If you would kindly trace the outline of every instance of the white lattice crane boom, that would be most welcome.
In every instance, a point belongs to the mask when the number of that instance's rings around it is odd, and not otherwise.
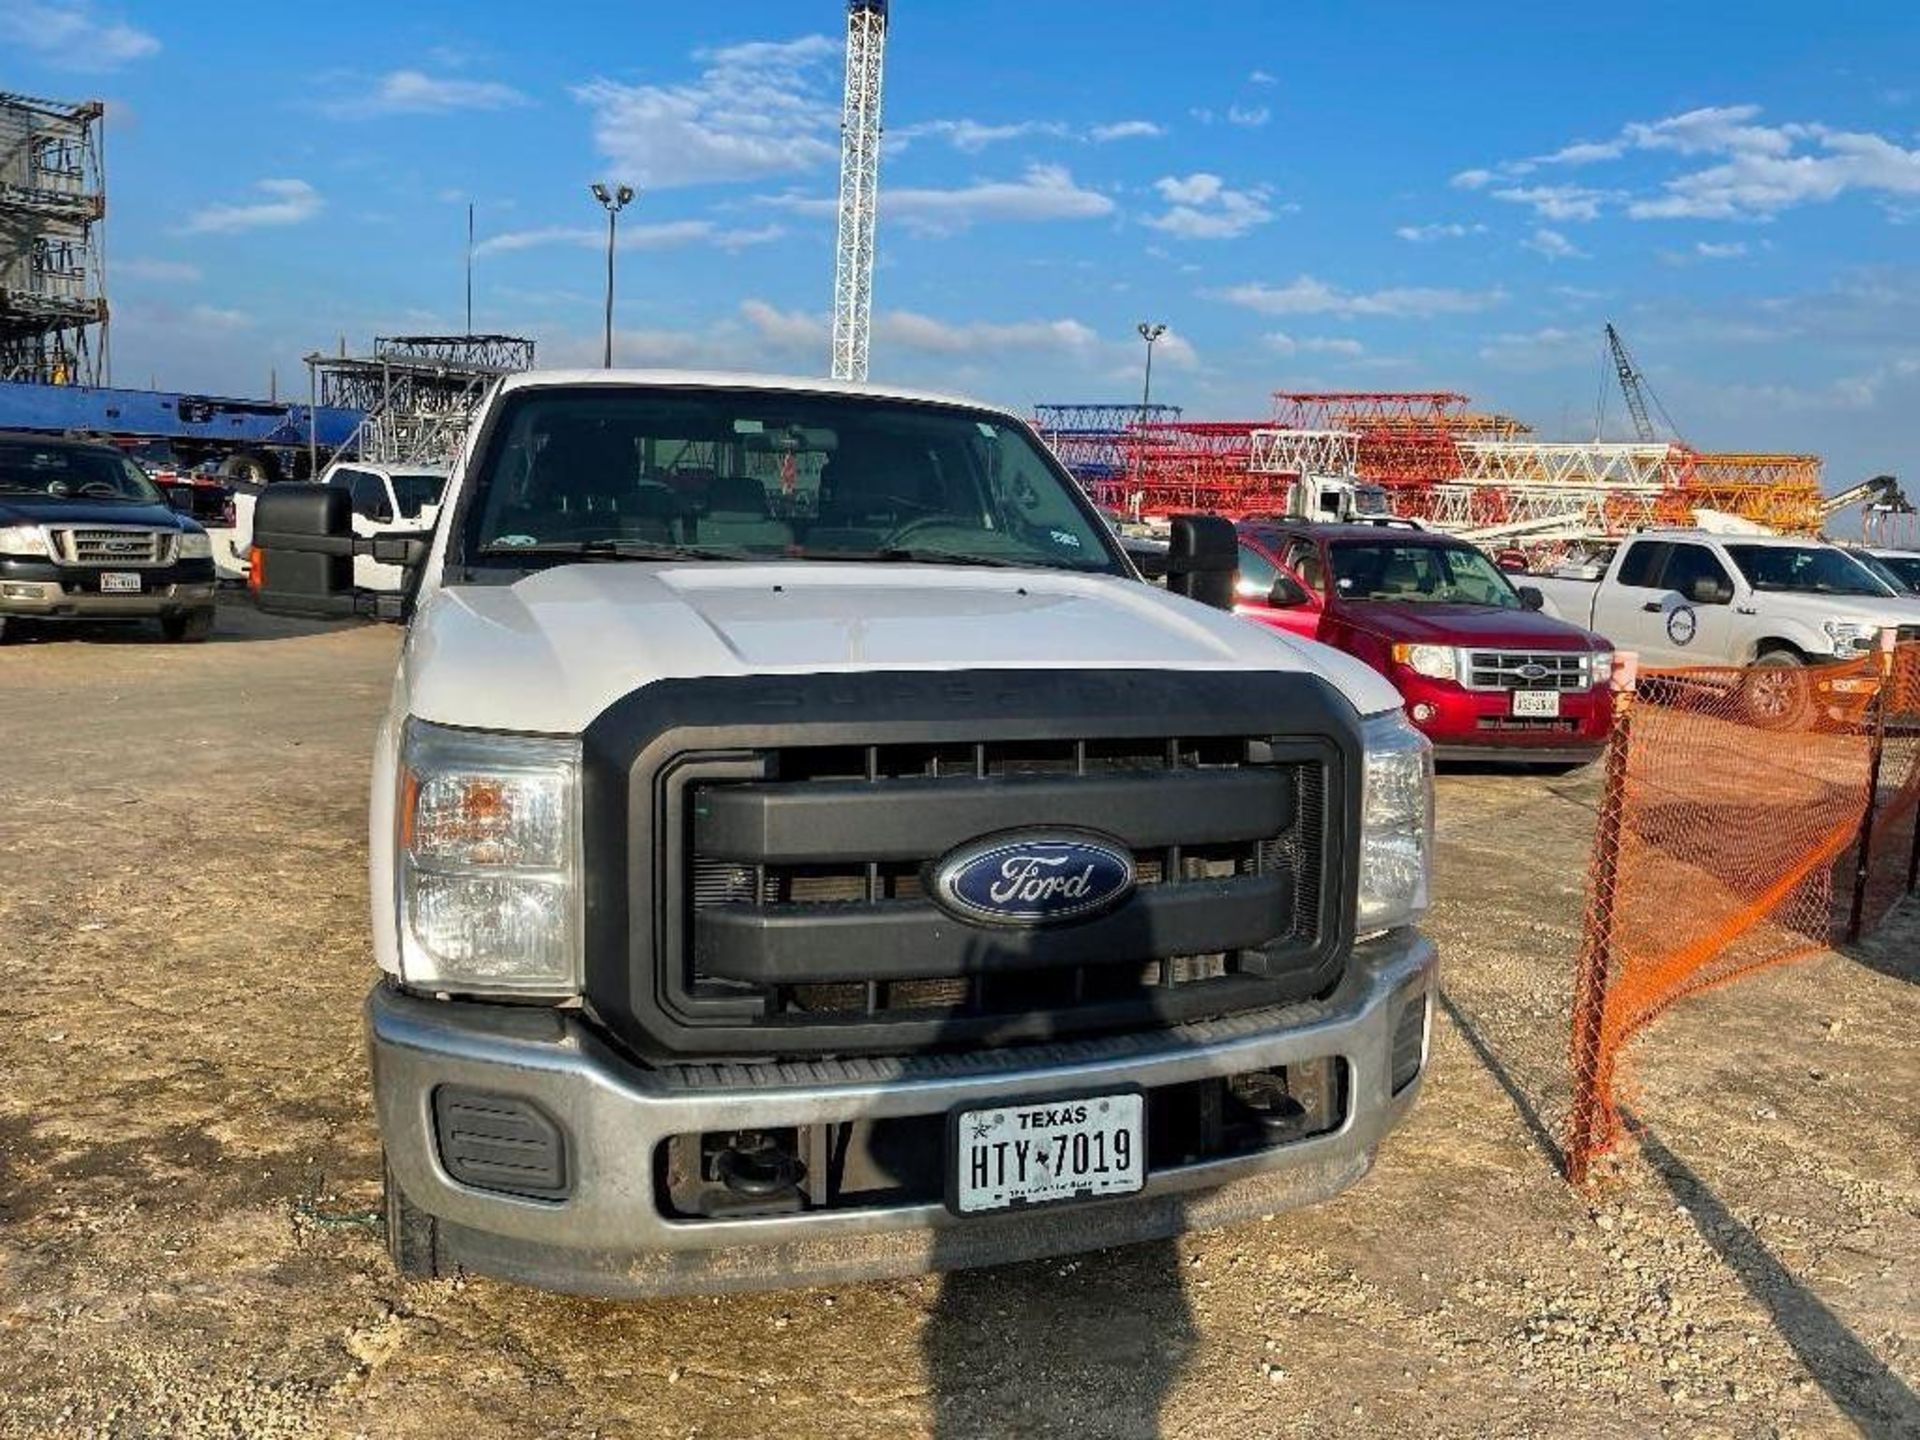
[[[884,49],[888,23],[888,0],[849,0],[848,7],[842,128],[841,177],[838,207],[831,372],[835,379],[862,380],[867,378],[874,262]]]

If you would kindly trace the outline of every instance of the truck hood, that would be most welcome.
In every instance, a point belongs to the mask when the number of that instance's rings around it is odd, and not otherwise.
[[[126,501],[42,498],[7,495],[0,497],[0,525],[103,526],[134,525],[172,531],[198,529],[193,522],[185,520],[167,505]]]
[[[1457,646],[1488,646],[1556,651],[1576,651],[1608,648],[1604,640],[1579,627],[1544,613],[1479,605],[1418,603],[1366,602],[1341,605],[1340,617],[1355,626],[1392,641]]]
[[[576,734],[621,695],[666,678],[821,672],[1026,668],[1251,669],[1324,675],[1365,715],[1399,706],[1398,694],[1365,664],[1315,643],[1285,637],[1133,580],[1038,570],[993,570],[882,564],[621,562],[555,566],[508,585],[456,585],[433,590],[412,622],[402,659],[402,695],[407,711],[426,720],[469,727]]]
[[[1824,595],[1774,590],[1759,590],[1742,597],[1738,603],[1750,613],[1756,609],[1764,616],[1796,619],[1817,629],[1827,620],[1848,621],[1887,627],[1909,626],[1920,622],[1920,597],[1884,596]]]

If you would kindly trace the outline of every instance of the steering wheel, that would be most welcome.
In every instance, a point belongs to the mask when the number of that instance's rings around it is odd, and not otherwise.
[[[916,535],[929,530],[954,528],[954,517],[942,514],[928,514],[908,520],[897,527],[886,537],[883,548],[894,548],[903,546]]]

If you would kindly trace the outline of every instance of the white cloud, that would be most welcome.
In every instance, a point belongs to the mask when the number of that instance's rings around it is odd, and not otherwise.
[[[1560,369],[1577,364],[1591,364],[1597,352],[1598,339],[1591,331],[1577,331],[1559,327],[1546,327],[1530,332],[1497,334],[1481,346],[1478,353],[1482,360],[1503,369],[1526,372]]]
[[[1078,185],[1064,166],[1030,165],[1018,181],[981,181],[955,189],[895,188],[881,192],[882,214],[922,234],[948,234],[985,221],[1047,221],[1101,218],[1116,209],[1111,198]],[[833,213],[833,201],[784,196],[771,202],[804,213]]]
[[[1257,281],[1210,293],[1210,298],[1221,299],[1265,315],[1324,314],[1402,318],[1429,318],[1440,315],[1473,313],[1493,307],[1506,299],[1504,290],[1472,291],[1454,288],[1414,287],[1392,287],[1370,292],[1347,292],[1305,274],[1288,284],[1276,286]]]
[[[1154,187],[1170,207],[1162,214],[1145,218],[1143,224],[1183,239],[1233,239],[1272,219],[1268,192],[1260,186],[1243,192],[1227,188],[1219,176],[1205,172],[1196,172],[1186,177],[1166,176],[1154,182]]]
[[[449,113],[468,110],[497,110],[530,104],[528,97],[514,87],[500,82],[431,76],[416,69],[399,69],[381,76],[368,93],[325,101],[320,108],[327,114],[339,119],[368,118],[400,114]]]
[[[1348,359],[1358,358],[1365,353],[1365,346],[1357,340],[1347,337],[1295,337],[1283,332],[1271,332],[1263,337],[1263,343],[1275,353],[1284,356],[1293,356],[1297,354],[1322,354]]]
[[[998,358],[1017,351],[1036,351],[1061,354],[1091,354],[1101,344],[1098,334],[1090,327],[1074,319],[1021,321],[1006,323],[975,321],[954,324],[911,311],[898,310],[879,313],[874,319],[874,343],[929,354],[948,356],[981,355]]]
[[[1507,187],[1491,192],[1494,199],[1531,206],[1539,218],[1556,221],[1593,221],[1599,217],[1602,204],[1616,197],[1614,193],[1576,185]]]
[[[629,219],[617,229],[617,246],[621,251],[663,249],[698,243],[729,251],[778,239],[786,232],[778,225],[744,229],[723,229],[706,219],[692,219],[647,223]],[[556,226],[505,232],[488,237],[474,246],[476,257],[554,246],[604,250],[607,232],[599,225],[580,226]]]
[[[573,89],[575,97],[592,109],[595,142],[619,178],[654,187],[749,180],[822,168],[837,159],[837,110],[831,90],[840,57],[840,44],[825,35],[814,35],[787,42],[750,42],[696,55],[705,67],[695,79],[676,85],[626,85],[600,77]]]
[[[196,284],[202,280],[203,273],[200,267],[186,262],[147,258],[130,258],[113,262],[112,270],[115,276],[159,283]]]
[[[230,331],[248,328],[254,323],[253,316],[237,309],[224,308],[203,304],[196,304],[187,310],[187,321],[195,327],[204,330]]]
[[[156,53],[162,48],[156,36],[121,21],[101,18],[88,0],[8,0],[0,6],[0,54],[12,59],[28,59],[55,69],[83,72],[107,72]]]
[[[1528,239],[1522,242],[1522,247],[1534,251],[1551,261],[1560,259],[1589,258],[1585,252],[1581,250],[1562,233],[1545,227],[1536,229]]]
[[[1487,232],[1487,225],[1476,223],[1471,225],[1455,222],[1438,222],[1397,227],[1394,233],[1397,237],[1413,243],[1426,243],[1442,239],[1462,238]]]
[[[740,313],[759,339],[781,349],[801,350],[811,348],[825,349],[830,336],[830,327],[827,318],[798,311],[783,311],[765,301],[751,298],[740,303]]]
[[[1062,138],[1070,134],[1068,127],[1059,122],[1033,121],[993,124],[964,118],[933,120],[906,125],[887,131],[887,140],[897,148],[904,149],[913,140],[930,136],[945,139],[955,150],[969,154],[978,153],[991,144],[1034,136]]]
[[[1733,242],[1719,243],[1700,241],[1693,246],[1694,254],[1700,258],[1710,260],[1741,258],[1749,252],[1746,242]]]
[[[1256,85],[1269,86],[1277,83],[1276,77],[1263,69],[1255,69],[1248,74],[1248,83]]]
[[[190,215],[180,228],[186,234],[234,233],[253,229],[294,225],[314,218],[324,207],[324,200],[311,184],[301,179],[267,179],[257,182],[254,188],[268,198],[252,203],[226,203],[209,205]]]
[[[1229,107],[1226,117],[1229,123],[1244,128],[1258,128],[1264,126],[1270,121],[1272,113],[1269,107],[1263,106],[1243,107],[1236,105]]]
[[[1648,122],[1628,122],[1611,140],[1574,142],[1551,152],[1456,173],[1451,183],[1458,188],[1480,189],[1555,168],[1589,166],[1640,156],[1710,157],[1716,162],[1663,180],[1656,191],[1604,190],[1574,185],[1507,185],[1492,192],[1495,198],[1530,205],[1546,221],[1593,220],[1604,209],[1617,207],[1631,219],[1764,219],[1799,205],[1829,202],[1851,191],[1875,195],[1887,202],[1920,195],[1920,151],[1880,134],[1841,130],[1819,122],[1757,123],[1761,107],[1752,104],[1703,107]]]
[[[1147,120],[1134,119],[1093,126],[1088,132],[1088,138],[1095,143],[1103,143],[1132,138],[1157,138],[1166,133],[1162,126]]]

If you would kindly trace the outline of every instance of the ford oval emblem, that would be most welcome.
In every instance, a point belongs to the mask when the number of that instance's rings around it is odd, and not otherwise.
[[[1537,680],[1545,678],[1550,673],[1547,667],[1536,662],[1528,662],[1519,666],[1516,672],[1520,677],[1530,680]]]
[[[933,891],[940,904],[964,919],[992,924],[1031,927],[1090,917],[1115,907],[1133,891],[1136,879],[1132,856],[1124,846],[1088,832],[1039,831],[1003,833],[962,844],[934,864]]]

